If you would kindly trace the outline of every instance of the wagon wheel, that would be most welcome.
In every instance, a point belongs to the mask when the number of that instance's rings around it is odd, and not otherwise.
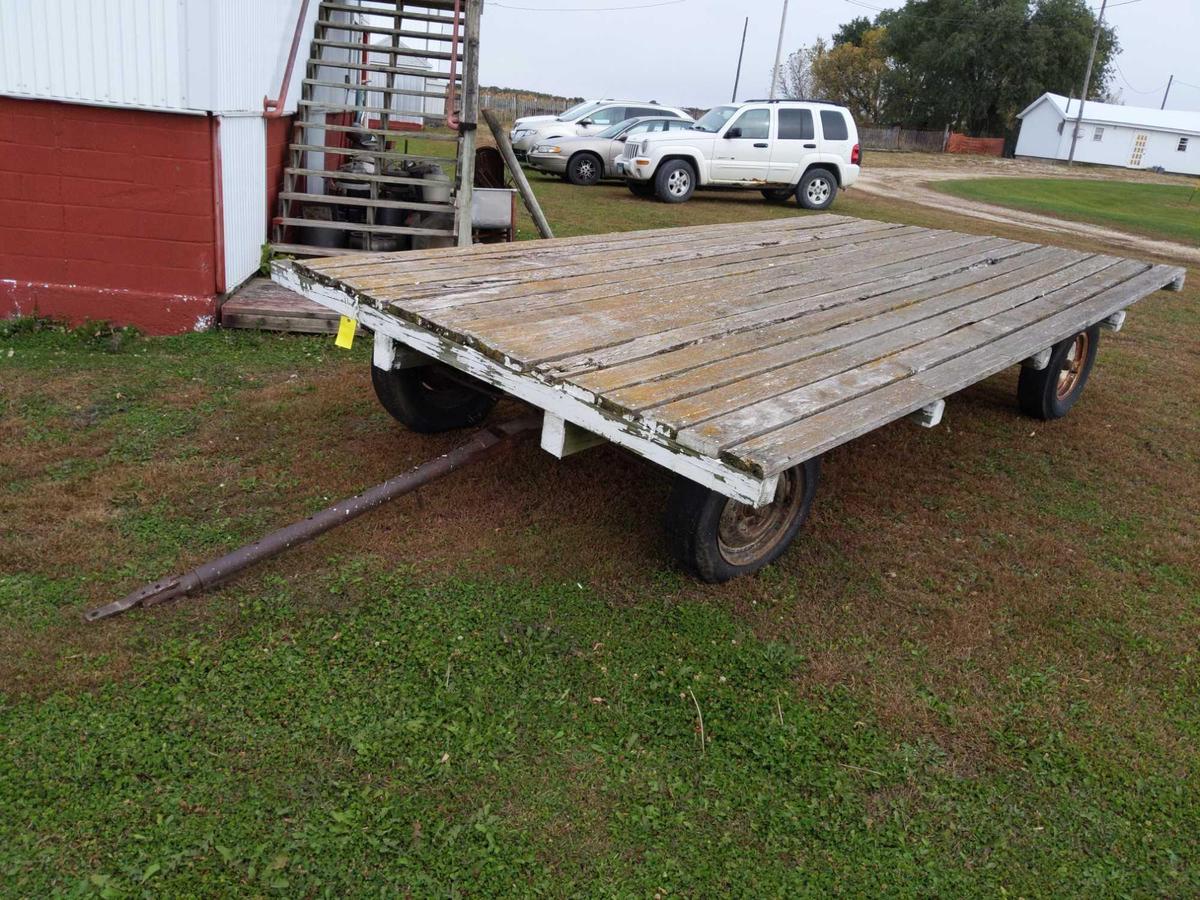
[[[497,401],[495,396],[470,384],[470,378],[440,363],[434,363],[386,371],[372,365],[371,370],[372,383],[378,399],[386,411],[411,430],[423,433],[433,433],[472,426],[486,418]]]
[[[811,508],[820,474],[820,458],[813,458],[781,474],[774,502],[758,509],[731,499],[681,476],[677,477],[668,500],[666,527],[673,554],[685,569],[707,582],[720,583],[740,575],[756,572],[781,556],[802,526]]]
[[[1018,385],[1018,400],[1021,411],[1031,417],[1044,420],[1056,419],[1066,415],[1076,402],[1084,389],[1093,365],[1099,342],[1099,324],[1060,342],[1053,347],[1048,365],[1044,369],[1022,368]]]

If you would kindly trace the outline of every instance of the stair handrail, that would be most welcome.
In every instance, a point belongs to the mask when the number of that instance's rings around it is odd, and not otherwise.
[[[263,102],[265,118],[280,118],[284,113],[291,79],[297,55],[307,16],[310,0],[302,0],[301,8],[296,24],[289,53],[288,60],[283,75],[279,93],[277,99],[265,96]]]
[[[445,121],[450,128],[458,129],[461,125],[458,111],[454,109],[457,101],[455,83],[459,46],[460,0],[455,0],[453,13],[454,19],[452,27],[451,54],[449,69],[449,78],[445,103]]]

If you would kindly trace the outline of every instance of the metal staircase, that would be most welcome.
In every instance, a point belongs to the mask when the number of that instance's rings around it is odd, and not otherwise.
[[[478,98],[478,34],[482,0],[322,0],[318,11],[272,232],[274,251],[302,256],[460,245],[471,243],[471,205]]]

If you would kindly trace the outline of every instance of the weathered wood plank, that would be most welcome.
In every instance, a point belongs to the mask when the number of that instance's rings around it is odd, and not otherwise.
[[[1037,323],[1062,309],[1080,303],[1109,288],[1122,284],[1146,269],[1147,264],[1122,260],[1111,266],[1101,261],[1102,269],[1036,299],[980,320],[961,324],[945,332],[937,318],[897,333],[901,342],[911,333],[916,343],[886,355],[877,355],[874,347],[887,345],[882,339],[826,355],[824,359],[800,364],[788,373],[800,386],[789,389],[786,379],[770,377],[775,373],[755,379],[751,390],[693,414],[708,417],[698,424],[664,431],[684,445],[710,455],[883,386],[908,377],[1016,331],[1027,330],[1034,335]],[[774,391],[757,403],[752,398]],[[952,391],[944,390],[938,396],[947,396]],[[1037,344],[1031,336],[1026,342]]]
[[[1117,258],[1070,253],[1065,261],[1053,260],[1033,268],[1033,274],[1018,272],[967,289],[909,304],[903,307],[813,334],[785,345],[779,345],[696,369],[672,380],[648,384],[610,393],[606,398],[615,405],[637,411],[653,408],[654,419],[674,432],[726,414],[812,382],[837,371],[873,363],[917,343],[1029,303],[1117,264]]]
[[[442,268],[459,269],[474,262],[495,257],[519,256],[537,260],[543,256],[608,248],[635,247],[643,243],[651,246],[686,240],[698,235],[710,237],[720,234],[733,235],[745,233],[781,233],[793,229],[819,228],[859,221],[846,216],[823,214],[783,219],[748,222],[717,226],[686,226],[548,239],[535,242],[479,244],[447,254],[443,248],[399,252],[365,253],[350,257],[333,256],[305,261],[305,267],[313,273],[343,280],[380,274]]]
[[[878,315],[924,300],[931,300],[986,283],[989,290],[1000,291],[1014,279],[1031,279],[1069,264],[1075,257],[1063,258],[1061,250],[1024,245],[1029,250],[1001,259],[992,259],[937,280],[935,284],[923,283],[905,288],[895,288],[890,279],[875,283],[874,288],[842,293],[836,304],[823,303],[819,310],[795,309],[792,317],[760,324],[749,330],[737,331],[629,363],[591,370],[570,378],[574,384],[596,392],[606,392],[611,399],[622,402],[615,390],[645,385],[648,389],[658,391],[652,385],[717,362],[761,351]],[[661,390],[669,392],[670,386],[664,383]]]
[[[1080,303],[1069,304],[1031,326],[988,338],[970,350],[914,373],[912,377],[882,385],[848,403],[824,409],[781,428],[760,434],[722,452],[721,457],[734,466],[753,472],[774,474],[904,416],[938,398],[950,395],[1017,363],[1039,347],[1062,340],[1168,284],[1178,269],[1157,265]]]
[[[651,360],[658,355],[689,348],[707,341],[748,331],[793,318],[799,314],[813,312],[810,308],[785,300],[779,304],[721,316],[698,324],[642,336],[617,346],[551,360],[537,366],[538,371],[552,378],[573,379],[585,373],[625,364]],[[928,263],[919,270],[900,275],[886,269],[871,273],[873,277],[845,288],[832,290],[821,298],[821,307],[830,307],[879,295],[891,290],[918,286],[1022,253],[1034,246],[995,238],[955,253],[942,262]]]
[[[448,283],[446,291],[413,299],[406,295],[400,302],[404,309],[423,315],[444,310],[442,321],[466,324],[483,319],[544,310],[669,283],[676,286],[730,274],[754,272],[774,259],[829,254],[917,232],[913,228],[878,226],[861,229],[837,226],[788,236],[751,238],[707,244],[695,240],[676,250],[646,259],[616,254],[601,267],[596,263],[525,272],[513,277],[475,279],[462,290]]]
[[[869,258],[858,256],[858,268],[828,277],[800,268],[784,277],[773,274],[754,279],[752,284],[736,283],[719,292],[705,292],[702,297],[676,295],[668,285],[636,304],[627,301],[608,304],[595,311],[577,313],[565,321],[551,321],[532,327],[473,329],[474,334],[486,334],[486,347],[511,358],[522,359],[535,366],[561,357],[596,352],[643,336],[718,320],[728,325],[733,313],[790,303],[801,302],[817,304],[824,293],[886,277],[898,276],[963,254],[963,248],[987,240],[964,236],[961,241],[948,241],[952,245],[931,254],[926,251],[946,243],[937,239],[925,244],[918,243],[892,253],[873,253]],[[814,277],[800,281],[804,274]],[[782,283],[790,279],[794,286]]]
[[[768,236],[759,233],[727,234],[670,241],[654,246],[641,244],[598,247],[595,251],[546,254],[535,259],[519,253],[509,258],[495,258],[458,269],[399,271],[362,278],[349,278],[346,283],[369,295],[380,304],[396,300],[408,311],[431,311],[490,301],[523,284],[538,282],[542,291],[549,287],[541,283],[574,275],[601,275],[613,283],[619,280],[618,272],[633,269],[651,270],[657,266],[712,257],[715,265],[721,258],[763,247],[807,246],[821,240],[831,246],[851,235],[863,234],[862,240],[871,240],[871,234],[889,232],[918,233],[919,228],[879,222],[862,222],[812,228],[790,228]]]

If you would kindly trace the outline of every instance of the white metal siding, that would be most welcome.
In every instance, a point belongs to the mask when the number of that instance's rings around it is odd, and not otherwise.
[[[265,120],[259,115],[221,117],[219,131],[221,156],[222,199],[224,226],[224,257],[226,290],[232,290],[254,274],[260,263],[261,248],[267,237],[266,184],[266,135]]]
[[[264,97],[278,93],[302,0],[25,0],[0,0],[0,94],[179,112],[262,112]],[[312,2],[302,36],[290,93],[289,111],[294,111],[319,3]]]
[[[0,0],[0,93],[36,97],[164,109],[186,108],[180,43],[182,36],[181,0]]]
[[[1058,128],[1063,119],[1051,103],[1046,102],[1039,105],[1028,113],[1022,120],[1015,150],[1015,155],[1048,158],[1056,158],[1060,139]]]

